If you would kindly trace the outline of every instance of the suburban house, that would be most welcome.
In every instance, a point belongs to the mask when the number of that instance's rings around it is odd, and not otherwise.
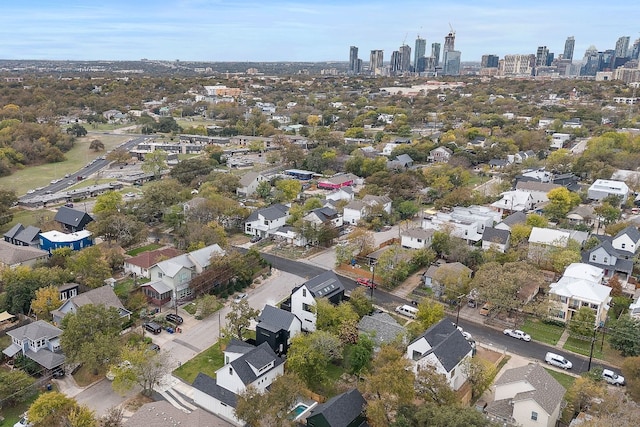
[[[570,240],[574,240],[581,245],[587,240],[588,233],[575,230],[568,230],[533,227],[528,240],[529,244],[528,253],[528,259],[538,262],[545,259],[552,247],[558,247],[563,248],[567,246]]]
[[[594,310],[596,315],[594,327],[604,324],[609,308],[611,288],[602,284],[604,277],[604,270],[589,264],[579,263],[573,263],[566,268],[562,277],[555,283],[550,284],[549,296],[555,305],[551,310],[551,316],[555,319],[565,322],[569,322],[576,311],[583,307],[588,307]]]
[[[253,195],[256,191],[259,184],[264,181],[268,181],[268,179],[262,175],[256,172],[250,171],[252,172],[248,172],[241,177],[239,181],[239,186],[236,190],[236,195],[243,197],[248,197]]]
[[[53,320],[54,324],[60,325],[64,317],[69,313],[75,313],[79,307],[87,305],[101,305],[108,309],[112,307],[118,311],[121,319],[129,319],[132,313],[125,308],[111,286],[106,285],[101,287],[76,295],[65,300],[60,307],[52,312]]]
[[[526,427],[537,427],[541,426],[552,427],[556,426],[564,402],[565,388],[542,367],[537,363],[532,363],[525,366],[506,370],[495,383],[494,401],[488,404],[485,410],[490,419],[506,425],[516,425]]]
[[[167,401],[161,400],[144,404],[126,420],[122,423],[124,427],[174,427],[178,426],[201,427],[226,427],[234,425],[202,409],[198,408],[192,411],[185,411],[177,408]]]
[[[64,206],[61,206],[58,210],[54,218],[55,221],[61,224],[66,231],[75,232],[84,230],[87,224],[94,220],[88,213]]]
[[[525,160],[530,158],[535,159],[536,157],[535,152],[531,150],[526,150],[528,151],[521,151],[517,152],[514,156],[514,162],[518,164],[520,164]]]
[[[64,301],[75,296],[79,294],[80,285],[76,283],[65,283],[57,286],[59,293],[59,297],[60,301]]]
[[[428,160],[435,163],[445,163],[449,160],[453,153],[448,147],[441,146],[434,149],[429,152]]]
[[[601,179],[597,179],[589,188],[587,194],[589,199],[594,200],[601,200],[609,196],[618,196],[622,204],[626,202],[630,190],[626,183],[622,181],[617,181]]]
[[[432,240],[435,230],[434,229],[412,228],[401,232],[401,246],[404,248],[420,249],[427,248],[431,246]]]
[[[315,298],[327,298],[332,304],[339,304],[343,300],[345,288],[337,274],[330,270],[311,279],[292,290],[290,307],[292,312],[301,322],[301,327],[303,331],[311,332],[315,331],[316,325],[317,315],[314,308],[315,304]]]
[[[297,246],[299,247],[306,246],[308,243],[307,239],[298,232],[293,226],[289,225],[285,225],[280,227],[274,232],[270,235],[277,241],[285,242],[287,244]]]
[[[82,249],[93,245],[92,234],[89,230],[82,230],[74,232],[68,234],[54,230],[40,233],[40,248],[50,253],[55,249],[64,248],[70,248],[75,251],[78,251]]]
[[[29,246],[37,248],[39,245],[39,234],[41,229],[30,225],[30,226],[25,227],[19,222],[3,235],[4,241],[16,246]]]
[[[34,267],[39,262],[46,261],[49,257],[49,252],[30,246],[18,246],[7,242],[3,240],[4,241],[0,241],[0,267],[5,267],[14,268],[20,266],[25,266]]]
[[[397,156],[392,160],[387,162],[387,169],[398,169],[398,170],[411,168],[414,163],[413,159],[407,154],[402,154]]]
[[[307,223],[313,224],[314,226],[319,227],[324,225],[335,228],[343,226],[343,216],[335,210],[331,208],[325,207],[321,207],[313,210],[303,217],[303,221]]]
[[[344,223],[356,225],[361,219],[367,215],[374,206],[380,206],[387,214],[391,213],[392,200],[387,196],[379,196],[367,195],[361,200],[353,200],[344,207],[343,218]]]
[[[306,423],[307,427],[358,427],[367,425],[364,413],[366,402],[361,393],[357,389],[353,389],[344,393],[340,394],[313,408],[306,419]]]
[[[611,241],[612,247],[618,251],[619,256],[629,259],[633,258],[640,247],[640,232],[636,226],[629,226],[616,234]],[[596,237],[600,238],[602,237],[598,236]]]
[[[245,424],[235,416],[235,407],[237,403],[237,396],[245,391],[248,386],[252,386],[262,393],[269,387],[276,377],[284,374],[284,360],[276,354],[266,342],[256,346],[233,339],[224,350],[224,357],[225,365],[216,371],[216,377],[213,378],[203,373],[199,373],[192,385],[194,389],[193,400],[199,406],[232,422],[238,426]]]
[[[438,281],[438,277],[454,277],[471,279],[472,271],[470,268],[459,262],[447,263],[439,261],[430,266],[422,275],[425,287],[433,289],[436,297],[438,297],[444,292],[443,285]]]
[[[300,333],[302,325],[300,319],[290,312],[270,305],[266,305],[257,319],[256,332],[256,346],[265,342],[279,355],[286,353],[291,343],[291,339]]]
[[[495,223],[501,220],[501,214],[487,207],[474,205],[467,207],[455,207],[450,213],[438,212],[434,215],[424,215],[422,222],[422,228],[444,231],[454,236],[465,240],[469,243],[475,243],[481,240],[485,227],[493,227]]]
[[[563,133],[553,133],[551,139],[550,145],[550,149],[559,149],[563,148],[566,143],[571,140],[571,134]]]
[[[11,337],[11,345],[3,350],[3,354],[13,359],[16,355],[21,354],[34,361],[47,370],[50,371],[63,365],[65,361],[65,356],[61,350],[59,337],[62,333],[62,330],[42,320],[36,321],[5,333]]]
[[[342,187],[333,191],[325,197],[327,200],[336,201],[343,200],[350,201],[354,199],[354,192],[352,187],[346,186],[348,187]]]
[[[384,156],[390,156],[395,149],[400,146],[400,144],[392,143],[386,143],[381,153],[380,154]]]
[[[252,212],[245,222],[245,233],[251,235],[263,237],[266,237],[272,234],[280,227],[285,225],[287,220],[289,217],[289,209],[287,206],[280,204],[275,204],[265,208],[256,210]]]
[[[193,294],[189,284],[192,278],[206,269],[209,265],[212,256],[224,256],[225,253],[217,243],[209,246],[159,262],[149,268],[149,277],[152,281],[141,286],[141,288],[148,299],[159,305],[163,304],[175,297],[179,300]]]
[[[510,231],[513,226],[517,224],[526,224],[527,219],[527,215],[523,212],[514,212],[503,219],[502,221],[495,225],[495,228],[498,229]]]
[[[138,255],[125,259],[124,264],[124,272],[128,274],[133,274],[138,277],[142,277],[149,278],[149,268],[162,260],[173,258],[183,253],[182,252],[172,247],[166,247],[150,251],[143,252]]]
[[[604,271],[604,277],[607,278],[617,275],[621,282],[626,282],[631,275],[633,270],[633,260],[621,257],[618,257],[618,251],[613,247],[609,241],[604,240],[601,244],[589,250],[582,253],[582,261],[587,264],[600,268]]]
[[[318,181],[317,187],[323,189],[328,189],[335,190],[340,188],[349,186],[353,186],[358,178],[355,174],[347,173],[345,174],[341,174],[328,178],[323,178]]]
[[[580,204],[569,212],[566,216],[570,223],[574,225],[582,225],[593,226],[595,221],[594,221],[597,217],[593,206]]]
[[[527,212],[532,210],[535,205],[533,197],[529,191],[514,190],[501,193],[502,198],[489,206],[501,213],[503,215],[507,215],[516,212]]]
[[[449,386],[454,390],[460,389],[467,379],[463,365],[466,360],[471,358],[473,351],[472,346],[464,337],[461,332],[450,320],[445,318],[428,329],[421,335],[408,345],[406,356],[412,363],[414,372],[418,372],[422,368],[429,366],[434,367],[437,373],[443,374],[446,378]]]
[[[510,235],[510,231],[496,228],[492,227],[486,227],[482,236],[482,250],[494,249],[499,251],[503,253],[507,251],[509,247]]]
[[[407,329],[396,321],[392,316],[384,312],[379,313],[375,312],[373,314],[364,316],[358,323],[358,330],[360,334],[367,334],[374,341],[376,349],[385,344],[389,344],[398,340],[406,345],[407,335]]]
[[[521,181],[516,184],[516,191],[525,191],[530,193],[532,197],[533,201],[533,205],[537,207],[541,204],[549,201],[547,194],[552,190],[556,188],[560,188],[561,186],[556,184],[532,181]]]

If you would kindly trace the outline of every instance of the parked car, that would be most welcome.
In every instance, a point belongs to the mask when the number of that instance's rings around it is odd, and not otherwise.
[[[520,330],[506,329],[503,332],[504,334],[514,338],[529,342],[531,341],[531,336]]]
[[[241,293],[234,297],[233,302],[236,303],[240,303],[242,300],[247,298],[248,297],[246,293]]]
[[[155,334],[160,334],[162,331],[162,327],[158,324],[154,322],[145,322],[143,326],[145,330],[146,330]]]
[[[179,325],[183,323],[183,319],[182,317],[178,315],[173,313],[170,313],[165,316],[165,319],[169,322]]]
[[[605,381],[610,384],[620,386],[624,386],[625,384],[625,379],[623,376],[615,374],[614,372],[608,369],[604,369],[602,373],[602,376]]]
[[[480,310],[479,314],[483,316],[487,316],[489,315],[491,310],[492,310],[492,305],[489,303],[485,303]]]
[[[571,369],[573,364],[569,360],[562,356],[551,352],[547,352],[545,356],[545,362],[551,365],[559,367],[565,369]]]
[[[256,243],[263,239],[262,238],[261,236],[256,235],[252,237],[251,236],[250,242],[252,243]]]
[[[375,289],[377,286],[371,279],[363,278],[357,278],[356,281],[358,284],[366,287]]]
[[[32,427],[34,423],[30,423],[26,414],[26,412],[17,423],[16,421],[16,423],[12,426],[15,427]]]

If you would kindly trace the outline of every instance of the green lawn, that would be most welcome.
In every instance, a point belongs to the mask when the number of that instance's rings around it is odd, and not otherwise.
[[[0,178],[0,188],[10,188],[15,190],[18,196],[24,195],[28,190],[47,185],[53,178],[57,179],[62,178],[65,174],[75,172],[79,170],[92,160],[97,157],[105,155],[104,151],[96,152],[88,148],[91,141],[95,139],[102,141],[105,146],[105,151],[111,150],[131,137],[124,135],[89,134],[85,137],[77,139],[73,148],[65,154],[66,160],[62,162],[31,166],[15,171],[12,175]]]
[[[529,334],[534,340],[553,345],[557,344],[564,331],[563,327],[542,322],[536,319],[527,319],[520,329]]]
[[[545,368],[546,371],[553,377],[564,387],[568,390],[573,384],[576,378],[570,375],[550,369]]]
[[[11,427],[21,419],[22,415],[26,412],[33,401],[39,396],[40,392],[33,394],[27,401],[21,403],[14,406],[3,407],[0,411],[0,415],[5,418],[4,421],[0,421],[0,426],[4,426]]]
[[[192,384],[199,372],[201,372],[215,378],[216,370],[224,366],[224,357],[223,353],[220,349],[219,344],[215,342],[215,344],[196,356],[173,371],[173,374],[187,382],[188,384]]]
[[[570,351],[586,356],[590,356],[591,346],[591,342],[577,339],[569,337],[563,348]],[[594,343],[593,357],[599,359],[603,360],[603,353],[600,349],[600,345],[597,339],[595,345]]]
[[[128,255],[133,256],[135,256],[146,251],[150,251],[161,248],[163,245],[155,243],[153,243],[137,248],[133,249],[125,253]]]

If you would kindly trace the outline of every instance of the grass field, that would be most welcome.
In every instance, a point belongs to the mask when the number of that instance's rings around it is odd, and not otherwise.
[[[575,338],[569,337],[563,348],[570,351],[586,356],[590,356],[591,346],[591,341],[580,340]],[[603,360],[603,353],[600,349],[599,341],[597,340],[593,347],[593,357],[599,359]]]
[[[153,243],[148,245],[147,245],[137,248],[131,250],[125,253],[128,254],[126,255],[134,256],[147,251],[151,251],[162,247],[164,245]]]
[[[0,421],[0,426],[4,426],[11,427],[20,420],[22,416],[28,409],[31,404],[40,394],[40,392],[33,394],[27,401],[21,403],[14,406],[10,406],[4,407],[0,410],[0,415],[5,418],[4,421]]]
[[[520,329],[529,334],[534,340],[546,343],[552,345],[556,345],[564,330],[561,326],[554,325],[545,323],[535,319],[527,319]]]
[[[0,178],[0,187],[13,189],[19,197],[24,195],[28,190],[48,185],[53,178],[57,179],[61,178],[68,173],[73,173],[79,170],[85,165],[97,157],[104,155],[104,151],[96,152],[88,148],[91,141],[95,139],[102,141],[105,147],[105,151],[110,150],[131,137],[124,135],[119,135],[89,134],[88,136],[77,139],[75,145],[69,152],[65,153],[66,160],[63,162],[24,167],[26,168],[14,172],[12,175]]]
[[[218,343],[215,344],[196,356],[173,371],[173,374],[187,382],[188,384],[192,384],[199,372],[201,372],[215,378],[216,370],[224,366],[224,356]]]
[[[565,389],[569,389],[573,384],[576,379],[576,378],[570,375],[550,369],[545,368],[545,370],[561,384]]]

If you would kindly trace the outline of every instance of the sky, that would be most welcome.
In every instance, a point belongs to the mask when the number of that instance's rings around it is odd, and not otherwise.
[[[427,40],[427,54],[433,42],[442,43],[451,26],[456,32],[456,50],[462,51],[462,61],[479,61],[483,54],[534,54],[537,47],[544,45],[557,55],[562,53],[567,36],[575,36],[575,59],[581,59],[588,47],[593,44],[600,50],[613,49],[619,36],[631,36],[631,43],[640,36],[640,0],[618,0],[607,2],[588,0],[543,0],[529,1],[499,0],[327,0],[105,0],[31,0],[11,1],[5,0],[0,11],[0,59],[99,60],[133,60],[146,59],[193,61],[348,61],[350,45],[359,46],[359,57],[368,63],[370,50],[383,49],[386,62],[404,41],[413,49],[417,34]]]

